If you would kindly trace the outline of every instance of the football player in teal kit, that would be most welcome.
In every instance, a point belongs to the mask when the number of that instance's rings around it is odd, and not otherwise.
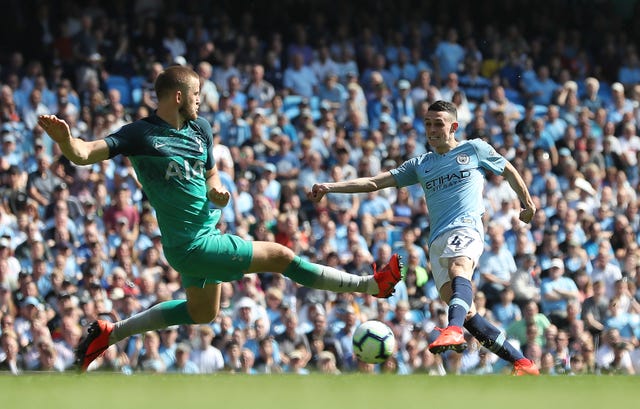
[[[121,154],[129,157],[144,191],[155,210],[162,235],[162,243],[167,260],[181,275],[187,299],[162,302],[125,320],[114,323],[101,320],[92,323],[76,350],[76,363],[82,371],[109,346],[131,335],[174,325],[211,322],[218,314],[220,299],[220,282],[236,280],[246,273],[267,272],[280,272],[302,285],[339,292],[361,292],[383,297],[390,296],[401,277],[398,256],[393,255],[388,265],[368,276],[362,277],[303,260],[286,247],[272,242],[247,241],[237,236],[221,233],[215,228],[221,213],[219,209],[211,210],[209,201],[221,208],[229,202],[229,192],[222,187],[212,153],[213,139],[210,123],[198,116],[200,85],[198,75],[188,67],[172,66],[163,71],[156,79],[155,88],[158,99],[158,109],[153,115],[124,126],[113,134],[97,141],[85,141],[72,137],[67,123],[52,115],[39,116],[39,124],[59,146],[63,154],[74,163],[82,165],[95,163]]]

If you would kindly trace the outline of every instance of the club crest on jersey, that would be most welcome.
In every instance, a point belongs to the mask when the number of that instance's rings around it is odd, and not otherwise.
[[[470,157],[466,153],[462,153],[458,155],[457,155],[456,159],[457,163],[461,165],[465,165],[469,163],[470,161]]]

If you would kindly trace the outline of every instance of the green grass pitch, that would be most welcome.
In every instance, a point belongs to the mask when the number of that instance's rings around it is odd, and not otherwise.
[[[190,408],[331,409],[367,408],[378,409],[436,409],[477,408],[550,409],[555,408],[580,409],[640,408],[640,376],[565,376],[515,377],[498,375],[492,376],[456,376],[434,377],[422,375],[403,376],[385,375],[359,375],[353,374],[337,376],[257,375],[252,376],[223,374],[203,376],[165,375],[136,375],[130,376],[107,374],[72,375],[68,374],[46,375],[0,376],[0,408],[39,409],[98,409],[161,408],[184,409]]]

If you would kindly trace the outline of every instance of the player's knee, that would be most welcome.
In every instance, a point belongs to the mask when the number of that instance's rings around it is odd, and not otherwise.
[[[279,246],[278,245],[278,249],[273,255],[274,258],[278,259],[281,265],[285,267],[289,265],[293,261],[295,254],[291,249],[283,245]]]
[[[460,258],[452,259],[449,266],[449,275],[452,279],[457,276],[465,278],[469,280],[471,279],[473,272],[472,264],[467,260]]]
[[[195,324],[208,324],[216,318],[219,309],[214,306],[210,306],[209,308],[198,308],[197,310],[190,313],[191,317]]]
[[[199,324],[207,324],[214,320],[218,314],[218,307],[213,304],[197,303],[197,305],[192,302],[189,306],[189,314],[194,323]]]
[[[452,261],[449,267],[449,274],[451,277],[464,276],[465,271],[464,267],[461,263],[456,261]]]

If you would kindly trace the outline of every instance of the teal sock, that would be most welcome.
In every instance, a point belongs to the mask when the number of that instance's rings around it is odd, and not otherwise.
[[[297,256],[285,270],[283,274],[298,283],[308,287],[336,292],[357,292],[373,294],[377,294],[379,291],[377,284],[373,278],[373,275],[367,276],[359,276],[340,271],[334,268],[313,263],[304,260]]]
[[[195,324],[187,309],[187,302],[184,300],[172,300],[170,301],[162,302],[146,310],[134,315],[127,319],[115,323],[114,329],[110,337],[110,343],[112,344],[117,342],[132,335],[154,330],[165,328],[172,325]]]

